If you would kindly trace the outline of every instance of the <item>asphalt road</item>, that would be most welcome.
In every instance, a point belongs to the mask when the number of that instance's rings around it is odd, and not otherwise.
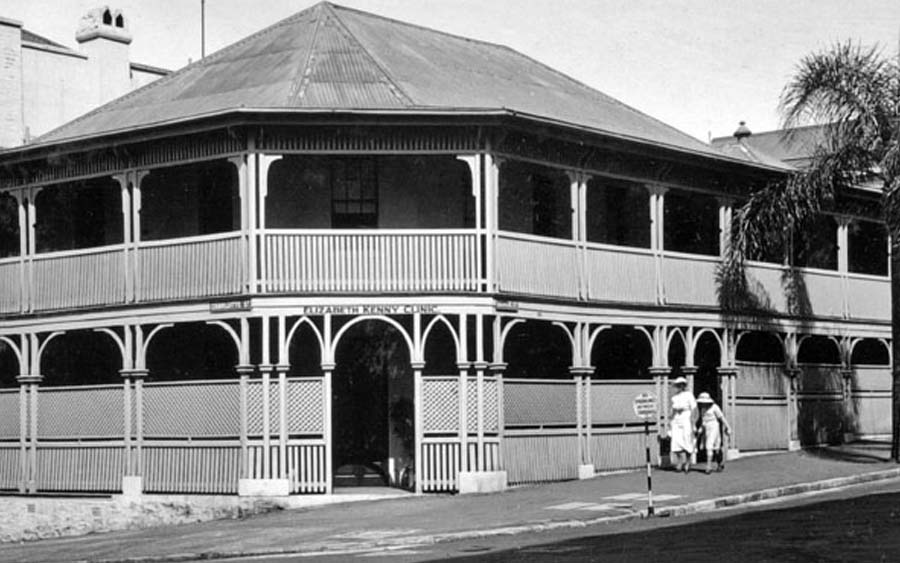
[[[900,561],[900,481],[850,487],[840,490],[801,496],[677,518],[660,518],[517,536],[509,536],[408,548],[357,553],[339,553],[317,557],[287,556],[228,560],[255,562],[382,560],[409,563],[438,560],[462,562],[641,562],[645,561],[686,562],[757,561],[761,562],[840,561]]]

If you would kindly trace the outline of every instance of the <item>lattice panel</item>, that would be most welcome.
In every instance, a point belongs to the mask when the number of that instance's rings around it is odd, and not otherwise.
[[[426,378],[422,380],[423,403],[423,428],[426,433],[454,433],[459,431],[459,396],[458,383],[455,378]]]
[[[493,378],[486,378],[484,384],[484,430],[487,432],[495,432],[499,431],[499,384],[497,380]]]
[[[19,399],[20,393],[18,389],[0,391],[0,440],[5,439],[18,439],[20,434],[19,417],[20,413],[19,404]]]
[[[466,393],[467,414],[467,428],[470,433],[477,432],[477,378],[468,378]]]
[[[296,380],[288,382],[288,429],[291,434],[322,434],[324,430],[324,403],[323,384],[322,380]]]
[[[517,380],[509,379],[504,381],[504,417],[506,425],[574,425],[576,421],[576,398],[574,381],[566,380],[557,382],[546,381],[534,382],[527,380]]]
[[[144,437],[228,437],[238,436],[240,432],[240,418],[239,385],[237,381],[203,382],[172,385],[149,384],[144,387]]]
[[[262,397],[263,393],[263,386],[261,380],[253,380],[248,385],[248,432],[251,436],[256,435],[262,435],[263,431],[263,401]],[[278,434],[278,403],[279,399],[278,390],[277,379],[271,379],[269,386],[269,395],[268,399],[269,407],[269,423],[270,434]]]
[[[498,383],[495,378],[485,378],[484,383],[483,416],[484,432],[496,432],[499,428],[499,396]],[[467,387],[467,428],[470,433],[477,433],[477,379],[473,377],[469,377]]]
[[[40,388],[38,396],[37,424],[39,438],[103,438],[122,437],[124,433],[124,410],[123,387],[109,387],[80,389],[76,387],[56,388]]]

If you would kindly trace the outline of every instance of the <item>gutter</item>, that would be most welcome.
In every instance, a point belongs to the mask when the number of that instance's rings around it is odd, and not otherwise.
[[[49,142],[40,142],[0,151],[0,159],[9,156],[27,154],[66,145],[169,126],[232,115],[333,115],[442,117],[457,115],[476,117],[512,117],[574,130],[628,142],[662,149],[686,155],[719,161],[744,167],[750,167],[772,172],[787,173],[785,169],[760,163],[756,163],[718,153],[711,146],[709,152],[692,150],[663,143],[585,126],[506,108],[495,109],[483,108],[466,108],[442,109],[438,108],[390,109],[317,109],[295,108],[242,108],[218,110],[174,119],[155,122],[136,127],[131,127],[106,131],[99,135],[85,135],[61,139]]]

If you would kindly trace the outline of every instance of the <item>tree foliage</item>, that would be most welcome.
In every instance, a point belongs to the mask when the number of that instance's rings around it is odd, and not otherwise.
[[[744,261],[759,256],[783,253],[790,263],[791,253],[784,250],[803,243],[796,235],[810,228],[819,213],[833,208],[836,194],[855,185],[874,182],[882,188],[883,215],[892,241],[893,257],[900,257],[900,68],[897,61],[887,56],[877,47],[867,47],[853,41],[846,41],[803,57],[782,93],[780,104],[786,143],[791,143],[798,127],[810,124],[821,124],[822,138],[812,155],[809,166],[793,173],[752,194],[734,216],[731,242],[718,272],[721,305],[726,311],[746,316],[766,311],[769,306],[760,302],[745,273]],[[894,459],[900,458],[898,438],[900,427],[900,377],[894,375]],[[785,288],[789,301],[802,279],[801,275],[786,273]],[[894,315],[894,343],[898,343],[897,315]],[[893,275],[900,273],[894,262]]]

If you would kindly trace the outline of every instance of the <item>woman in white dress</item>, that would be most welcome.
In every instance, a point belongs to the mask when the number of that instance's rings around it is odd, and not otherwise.
[[[687,380],[683,377],[677,377],[672,384],[677,388],[677,393],[671,397],[671,405],[670,432],[671,446],[670,450],[675,462],[676,471],[683,471],[687,473],[690,469],[691,456],[694,451],[695,440],[694,429],[694,414],[697,408],[697,403],[692,393],[687,390]]]
[[[698,422],[703,434],[702,444],[706,452],[706,474],[711,473],[713,458],[718,457],[718,471],[724,470],[724,456],[722,451],[722,431],[729,435],[731,431],[722,411],[707,392],[702,392],[696,400],[700,409]]]

